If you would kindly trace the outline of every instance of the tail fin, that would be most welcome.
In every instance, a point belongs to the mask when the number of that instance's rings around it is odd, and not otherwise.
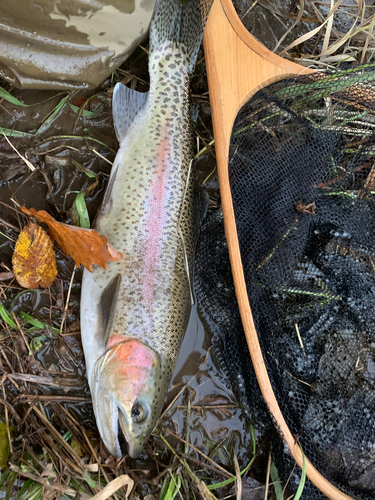
[[[150,50],[155,51],[164,44],[169,41],[177,45],[183,45],[186,50],[187,64],[188,72],[191,73],[194,68],[202,39],[205,26],[213,0],[157,0],[151,22],[150,35]]]

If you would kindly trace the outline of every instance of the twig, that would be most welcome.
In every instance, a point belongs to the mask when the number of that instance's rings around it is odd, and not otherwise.
[[[34,358],[34,356],[31,349],[29,344],[23,331],[18,320],[18,319],[14,313],[13,311],[12,314],[13,318],[16,323],[19,330],[26,346],[28,350],[28,354],[33,358]]]
[[[236,474],[236,481],[235,485],[236,493],[236,500],[241,500],[242,496],[242,482],[240,469],[238,461],[236,454],[233,456]]]
[[[66,450],[74,459],[78,465],[72,464],[74,468],[79,474],[83,474],[83,469],[80,457],[77,454],[73,449],[63,438],[55,428],[50,422],[36,406],[34,405],[33,410],[39,417],[43,423],[44,426],[47,427],[53,436]]]
[[[209,149],[209,147],[213,146],[215,144],[215,140],[214,139],[208,143],[207,146],[203,147],[194,157],[195,160],[200,157],[203,153],[207,151],[212,152]],[[212,156],[215,156],[212,154],[211,152]]]
[[[68,390],[73,387],[79,387],[82,385],[82,381],[73,378],[57,377],[56,378],[45,376],[41,376],[30,374],[13,373],[8,375],[8,378],[11,379],[20,380],[25,382],[34,383],[47,386],[64,388]]]
[[[17,423],[17,425],[20,425],[21,421],[20,417],[16,411],[13,407],[13,405],[9,402],[6,399],[4,399],[0,398],[0,404],[2,404],[5,406],[7,406],[9,411],[13,416]],[[4,398],[5,398],[5,394],[4,393]],[[13,399],[12,404],[14,401]]]
[[[20,228],[17,227],[1,218],[0,217],[0,222],[3,226],[14,230],[15,231],[19,233],[20,232]]]
[[[24,399],[38,401],[56,401],[61,402],[59,401],[70,402],[90,402],[91,399],[87,397],[73,396],[68,396],[63,394],[55,395],[38,395],[24,394],[20,394],[15,400],[15,401]],[[45,385],[47,384],[42,384]]]
[[[187,453],[182,452],[178,452],[179,455],[189,461],[200,467],[200,468],[208,470],[216,474],[218,474],[218,472],[217,467],[207,464],[198,459],[195,458]]]
[[[6,426],[9,443],[9,444],[10,453],[13,453],[13,449],[11,436],[9,426],[8,410],[7,405],[4,405],[5,417]],[[1,385],[4,397],[4,400],[6,400],[6,395],[4,385],[2,381]]]
[[[60,334],[62,334],[62,330],[63,330],[67,314],[68,308],[71,292],[73,282],[76,269],[77,269],[77,266],[75,264],[74,266],[71,277],[65,305],[63,312],[60,328]]]
[[[270,450],[268,458],[266,476],[265,491],[264,496],[264,500],[267,500],[268,496],[269,485],[270,471],[272,456],[271,457],[271,452]]]
[[[219,465],[213,460],[205,454],[200,450],[190,443],[186,441],[182,438],[181,437],[165,428],[163,428],[163,431],[187,445],[202,456],[203,457],[209,462],[215,466],[218,470],[220,470],[223,475],[228,478],[234,478],[235,476]]]
[[[304,347],[302,339],[300,335],[300,333],[299,328],[297,323],[295,323],[295,327],[297,334],[297,336],[301,347],[304,351]]]
[[[99,153],[95,148],[92,148],[92,151],[98,156],[105,161],[111,165],[113,165],[113,162],[112,162]]]
[[[9,140],[6,135],[2,132],[3,135],[6,140],[11,147],[26,164],[32,172],[33,170],[34,172],[35,168],[34,165],[27,159],[21,154],[18,151]]]

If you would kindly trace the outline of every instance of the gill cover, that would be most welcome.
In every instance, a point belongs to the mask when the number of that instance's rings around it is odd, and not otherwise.
[[[134,458],[138,456],[144,447],[160,415],[168,385],[164,375],[160,355],[139,340],[128,337],[109,348],[97,361],[94,368],[91,382],[93,405],[98,428],[101,436],[109,452],[116,457],[121,457],[122,453],[118,437],[118,424],[121,429],[127,442],[129,455]]]

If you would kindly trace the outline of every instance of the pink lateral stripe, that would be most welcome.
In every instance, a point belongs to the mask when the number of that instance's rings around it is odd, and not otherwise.
[[[144,251],[144,263],[142,293],[146,306],[150,309],[153,303],[154,292],[157,280],[156,270],[160,255],[162,244],[166,218],[167,198],[167,186],[169,174],[168,148],[169,144],[167,126],[165,130],[164,138],[159,145],[157,153],[157,169],[155,175],[155,179],[151,186],[149,197],[149,210],[147,214],[146,231],[147,236]]]

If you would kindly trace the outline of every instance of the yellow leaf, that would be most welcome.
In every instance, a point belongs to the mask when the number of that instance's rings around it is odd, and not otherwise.
[[[10,446],[8,434],[7,427],[5,422],[0,422],[0,469],[2,470],[6,469],[10,451]],[[10,427],[10,433],[13,434],[14,428]]]
[[[83,457],[83,453],[82,448],[80,444],[74,436],[72,436],[70,443],[70,444],[72,448],[77,454],[81,459]]]
[[[13,271],[17,281],[22,287],[26,288],[49,287],[55,279],[57,272],[52,241],[44,230],[34,222],[30,221],[26,227],[21,232],[16,243],[12,259]]]

